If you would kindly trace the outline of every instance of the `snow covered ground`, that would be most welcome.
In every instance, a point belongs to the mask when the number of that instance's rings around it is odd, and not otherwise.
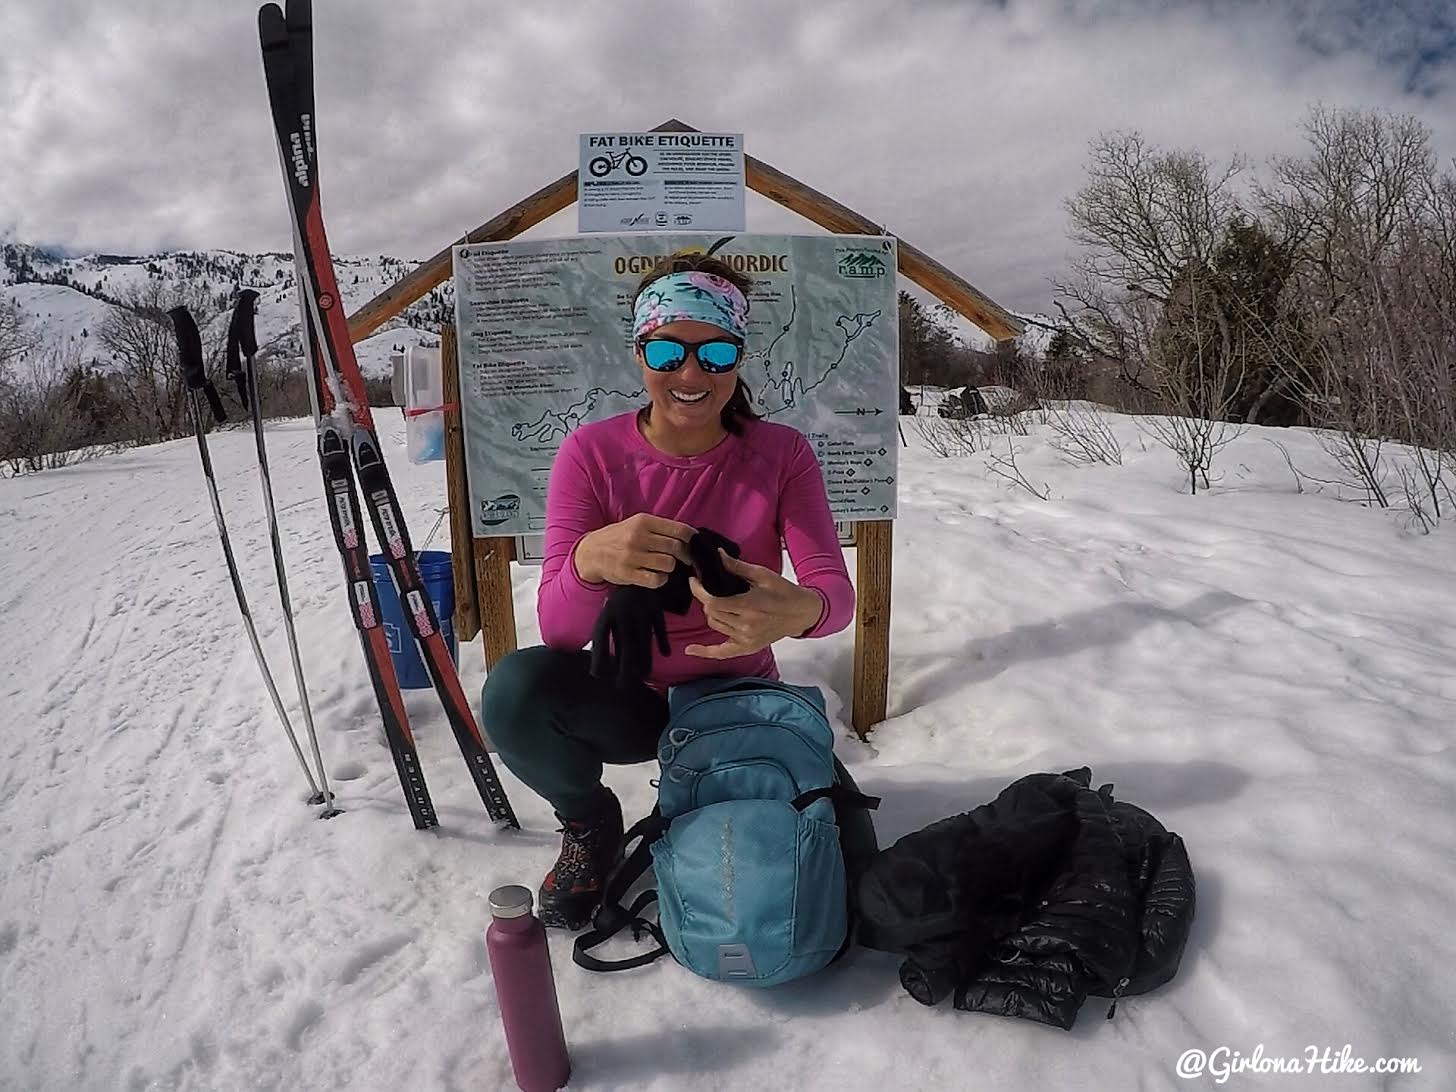
[[[1051,489],[1045,502],[987,472],[983,456],[936,458],[906,420],[895,550],[889,715],[865,746],[847,728],[853,633],[779,647],[785,677],[822,686],[840,725],[839,752],[866,791],[882,795],[881,844],[987,800],[1020,775],[1084,765],[1186,838],[1198,877],[1198,916],[1180,976],[1154,994],[1125,1001],[1111,1023],[1093,999],[1072,1032],[916,1004],[897,985],[895,958],[862,950],[836,969],[776,991],[746,992],[700,980],[671,963],[600,977],[571,965],[567,936],[552,939],[557,979],[575,1070],[572,1089],[1157,1089],[1215,1086],[1214,1075],[1180,1081],[1174,1064],[1188,1048],[1304,1058],[1309,1046],[1362,1059],[1418,1058],[1420,1075],[1233,1075],[1226,1088],[1355,1089],[1455,1088],[1456,907],[1456,527],[1421,538],[1395,516],[1297,488],[1273,437],[1307,473],[1333,475],[1309,434],[1252,430],[1222,454],[1213,492],[1189,497],[1171,456],[1118,416],[1125,466],[1076,467],[1052,450],[1041,427],[1017,441],[1028,478]],[[513,1087],[482,941],[491,887],[539,881],[559,841],[548,808],[508,777],[524,831],[497,832],[479,806],[432,693],[410,695],[426,773],[443,821],[438,834],[412,830],[386,753],[340,588],[307,422],[279,422],[268,433],[305,664],[326,757],[347,815],[316,822],[236,618],[192,442],[176,442],[0,484],[0,1089],[499,1089]],[[265,644],[290,688],[248,434],[215,435],[215,459]],[[444,501],[441,466],[410,467],[396,446],[391,461],[421,539]],[[650,807],[650,765],[608,771],[630,814]],[[515,568],[520,640],[534,642],[534,568]],[[460,652],[466,689],[477,694],[484,674],[478,642]],[[402,446],[400,417],[383,410],[381,427]]]

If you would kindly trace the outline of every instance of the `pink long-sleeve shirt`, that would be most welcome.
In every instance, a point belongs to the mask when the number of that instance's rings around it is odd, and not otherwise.
[[[761,420],[744,420],[741,435],[730,434],[707,452],[692,456],[673,456],[657,450],[639,433],[636,410],[583,426],[570,433],[557,451],[548,482],[543,566],[536,604],[543,643],[553,648],[580,649],[587,644],[611,585],[583,582],[571,558],[576,544],[584,534],[643,512],[720,532],[740,545],[742,559],[782,574],[783,549],[787,549],[798,584],[815,590],[824,600],[819,619],[802,637],[821,637],[843,629],[853,617],[854,595],[828,503],[821,469],[807,440],[792,427]],[[707,625],[701,604],[695,600],[685,616],[665,616],[671,653],[665,659],[657,648],[647,684],[657,689],[708,675],[779,678],[771,649],[722,661],[689,655],[682,650],[689,644],[717,645],[727,638]]]

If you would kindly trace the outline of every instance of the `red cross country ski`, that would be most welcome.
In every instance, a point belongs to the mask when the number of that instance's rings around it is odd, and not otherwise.
[[[287,17],[275,2],[259,9],[259,33],[267,85],[293,226],[304,345],[311,362],[311,389],[330,516],[351,591],[351,604],[400,774],[417,827],[436,825],[409,733],[407,717],[382,632],[359,516],[359,492],[386,558],[409,627],[477,789],[492,820],[514,828],[519,827],[467,699],[418,569],[417,561],[383,456],[352,344],[323,225],[317,184],[310,4],[305,0],[289,0]],[[396,741],[409,743],[404,752],[412,767],[400,766],[401,750]]]

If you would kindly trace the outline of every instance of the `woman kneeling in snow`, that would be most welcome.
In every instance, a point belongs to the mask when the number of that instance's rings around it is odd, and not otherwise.
[[[541,918],[549,925],[580,929],[590,919],[621,848],[623,825],[619,800],[601,781],[603,765],[653,760],[667,717],[667,687],[708,675],[779,678],[771,644],[785,637],[816,638],[842,630],[853,616],[854,598],[817,461],[808,441],[795,429],[757,418],[737,370],[744,353],[750,282],[717,258],[678,253],[644,279],[632,301],[635,357],[650,404],[573,430],[558,448],[548,486],[543,569],[538,594],[538,616],[544,645],[513,652],[493,667],[482,692],[482,720],[508,769],[551,804],[563,827],[561,854],[540,887]],[[616,679],[602,678],[602,633],[584,650],[616,586],[668,590],[670,574],[686,572],[696,553],[699,560],[678,613],[664,615],[667,655],[625,661],[619,647]],[[698,576],[706,576],[702,544],[725,539],[739,551],[719,550],[717,576],[739,593],[712,595]],[[844,832],[846,857],[873,853],[874,834],[866,813]],[[798,584],[780,575],[786,546]],[[853,780],[839,767],[840,782],[853,789]]]

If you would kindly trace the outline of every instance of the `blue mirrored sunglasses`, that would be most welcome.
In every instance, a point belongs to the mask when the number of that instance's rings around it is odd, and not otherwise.
[[[650,369],[660,372],[671,372],[683,366],[689,352],[693,353],[703,371],[714,374],[731,372],[740,362],[743,349],[742,343],[729,339],[714,339],[696,343],[684,342],[664,335],[640,341],[639,346],[646,364]]]

